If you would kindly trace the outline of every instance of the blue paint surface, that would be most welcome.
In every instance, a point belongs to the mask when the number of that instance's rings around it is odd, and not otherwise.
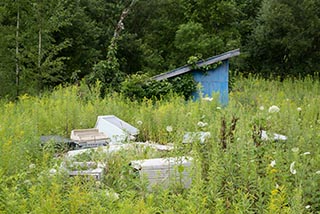
[[[212,97],[213,93],[219,93],[219,100],[222,105],[227,105],[228,103],[228,76],[229,64],[228,60],[224,60],[221,65],[216,68],[217,69],[210,70],[206,72],[200,71],[192,71],[192,74],[196,82],[200,83],[202,87],[201,92],[203,97]],[[195,100],[200,98],[199,91],[198,91],[193,94]]]

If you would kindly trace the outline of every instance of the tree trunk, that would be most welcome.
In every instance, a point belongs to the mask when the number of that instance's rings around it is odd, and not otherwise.
[[[42,16],[43,14],[42,7],[43,2],[41,1],[42,0],[38,1],[38,21],[39,25],[38,34],[38,60],[37,65],[38,75],[37,73],[38,79],[38,92],[41,91],[42,87],[42,71],[41,67],[42,55],[42,25],[43,21]]]
[[[18,4],[17,16],[16,25],[16,48],[15,52],[16,56],[15,55],[16,61],[15,59],[16,67],[16,97],[20,96],[19,95],[19,81],[20,77],[19,54],[19,38],[20,22],[20,8]]]
[[[42,32],[41,25],[38,33],[38,68],[40,72],[41,62],[41,58],[42,42]]]

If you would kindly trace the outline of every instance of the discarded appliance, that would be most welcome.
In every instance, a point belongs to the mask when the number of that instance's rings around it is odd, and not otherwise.
[[[128,140],[135,139],[135,136],[138,135],[139,131],[138,129],[132,126],[126,122],[113,115],[106,115],[102,116],[98,116],[97,121],[95,127],[96,129],[110,137],[110,143],[114,144],[121,143]]]
[[[104,168],[105,168],[103,164],[94,162],[74,162],[68,163],[64,162],[61,164],[61,168],[65,169],[68,172],[69,176],[87,176],[92,177],[96,180],[101,180],[104,172]]]
[[[210,132],[188,132],[183,136],[183,141],[181,142],[185,144],[187,143],[200,142],[201,144],[205,143],[206,140],[211,136]]]
[[[261,133],[261,140],[276,140],[274,141],[281,140],[285,141],[287,140],[287,136],[274,133],[273,136],[273,138],[270,138],[265,130],[262,130]]]
[[[180,185],[185,188],[189,188],[191,184],[192,180],[191,176],[192,158],[190,157],[173,157],[169,158],[160,158],[140,160],[135,160],[130,162],[131,167],[137,172],[141,180],[147,179],[148,185],[148,189],[152,190],[153,187],[158,186],[164,188],[168,188],[173,185],[175,186]]]
[[[91,129],[76,129],[71,131],[71,135],[70,137],[74,142],[77,146],[79,148],[90,148],[94,147],[103,146],[107,145],[110,139],[109,138],[107,135],[101,132],[99,132],[99,130],[95,128]]]
[[[41,143],[40,145],[44,147],[45,146],[49,145],[49,144],[53,145],[54,149],[56,150],[73,149],[76,147],[76,144],[70,139],[57,135],[47,135],[45,136],[41,136],[40,139]]]

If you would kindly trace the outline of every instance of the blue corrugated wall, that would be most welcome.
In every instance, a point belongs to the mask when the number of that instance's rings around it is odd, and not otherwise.
[[[227,105],[228,103],[228,80],[229,62],[230,61],[226,60],[221,62],[223,63],[215,69],[207,71],[208,72],[198,71],[193,71],[192,74],[196,82],[200,83],[202,87],[201,92],[204,98],[205,97],[207,96],[212,97],[212,93],[215,92],[219,93],[219,100],[222,105]],[[194,93],[194,99],[199,99],[200,95],[199,96],[199,91],[198,91]]]

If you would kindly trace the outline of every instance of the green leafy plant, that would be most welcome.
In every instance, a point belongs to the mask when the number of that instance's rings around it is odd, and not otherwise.
[[[171,93],[176,93],[185,97],[185,99],[189,99],[195,90],[195,82],[193,79],[192,75],[185,75],[172,78],[168,80],[157,81],[150,79],[147,75],[141,74],[133,74],[126,79],[121,85],[121,91],[125,96],[130,98],[134,100],[141,100],[145,98],[149,99],[154,98],[158,99],[167,95]]]

